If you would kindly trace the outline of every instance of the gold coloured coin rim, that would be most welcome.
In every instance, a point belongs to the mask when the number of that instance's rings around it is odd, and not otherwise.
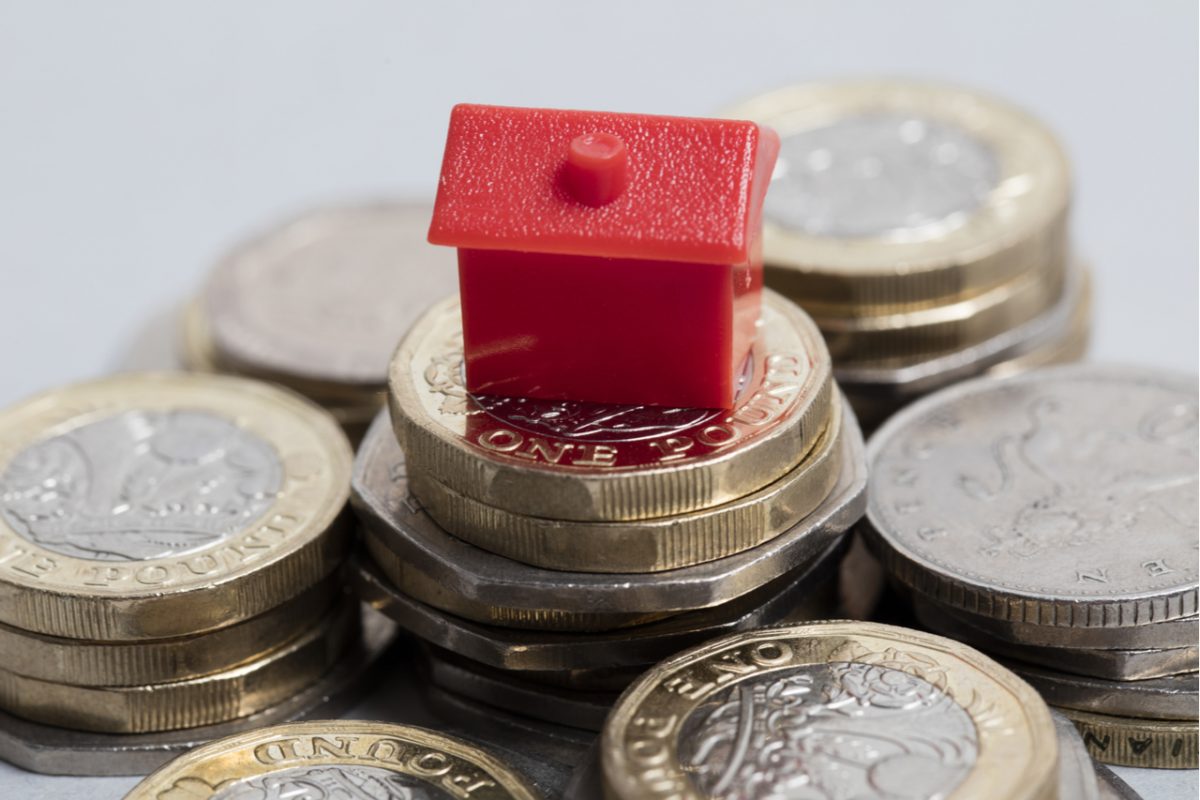
[[[220,770],[221,781],[215,784],[209,779],[209,786],[226,781],[242,780],[270,773],[274,765],[265,765],[251,760],[255,748],[281,738],[318,737],[329,738],[355,736],[379,740],[392,739],[449,754],[488,773],[511,800],[541,800],[541,795],[513,770],[486,751],[454,737],[416,726],[360,720],[317,720],[283,724],[255,730],[221,739],[191,750],[150,774],[132,789],[124,800],[156,800],[159,794],[180,779],[193,776],[205,781],[215,771]],[[305,763],[347,763],[365,766],[381,766],[376,762],[359,758],[343,759],[327,756],[324,760],[308,759]]]
[[[1056,136],[1040,121],[1009,103],[986,94],[953,85],[910,81],[850,81],[797,84],[755,96],[723,112],[723,116],[750,119],[772,127],[783,137],[859,114],[885,112],[915,113],[962,130],[991,147],[1002,170],[986,204],[963,225],[933,239],[905,243],[879,236],[848,239],[807,235],[763,218],[764,257],[767,264],[854,279],[866,277],[894,278],[897,282],[912,281],[915,274],[954,270],[992,256],[1045,231],[1066,213],[1070,197],[1070,168],[1064,151]],[[1031,174],[1037,176],[1029,192],[1016,195],[1002,191],[1005,183]]]
[[[538,463],[474,446],[428,413],[413,379],[413,361],[441,320],[458,303],[455,295],[434,304],[414,325],[398,346],[389,369],[389,407],[394,431],[412,467],[427,469],[431,475],[459,492],[487,504],[527,514],[585,521],[610,521],[651,518],[712,507],[761,488],[794,467],[811,450],[828,417],[833,391],[832,364],[822,336],[810,317],[794,303],[769,290],[763,290],[763,303],[791,330],[809,369],[790,406],[772,425],[731,445],[698,457],[665,464],[633,466],[609,470]],[[557,500],[566,488],[585,487],[589,508],[563,509]],[[711,483],[711,492],[683,491],[684,486]],[[746,462],[768,458],[769,469],[751,469]],[[724,486],[721,477],[732,479],[736,488]],[[491,490],[492,483],[502,483],[504,492]],[[733,479],[735,473],[745,474],[747,478]]]
[[[408,475],[409,488],[431,518],[448,533],[491,553],[546,569],[612,573],[651,573],[685,567],[714,560],[750,549],[789,529],[819,506],[832,490],[841,474],[842,424],[843,400],[835,391],[829,417],[808,454],[797,466],[766,486],[729,503],[667,517],[615,522],[565,522],[526,515],[486,505],[420,472]],[[775,508],[781,495],[793,497],[786,505],[797,511],[790,520],[775,526],[761,524],[764,518],[755,510]],[[464,525],[456,525],[441,512],[453,508],[469,516]],[[642,541],[654,542],[653,559],[646,559],[640,549]],[[639,540],[637,550],[629,546],[631,538]]]
[[[8,673],[0,674],[0,685],[8,685],[14,702],[1,704],[11,714],[45,724],[103,733],[154,733],[220,723],[248,716],[282,702],[296,689],[316,682],[347,650],[359,633],[359,609],[357,600],[345,598],[294,637],[257,658],[216,673],[175,681],[129,686],[82,686],[56,683]],[[251,693],[243,690],[258,687],[251,704],[245,704]],[[103,708],[103,718],[98,722],[93,710]]]
[[[35,680],[91,687],[123,687],[200,678],[232,669],[261,657],[295,639],[332,606],[340,589],[340,582],[333,574],[309,589],[258,616],[211,631],[189,636],[152,640],[101,642],[48,636],[0,625],[0,670]],[[208,663],[202,670],[193,669],[198,659]]]
[[[97,639],[162,638],[199,632],[183,620],[158,619],[145,631],[132,617],[153,614],[185,596],[193,603],[211,602],[232,605],[219,623],[200,630],[212,629],[255,616],[298,594],[333,569],[320,551],[323,537],[340,530],[339,518],[348,499],[353,456],[347,439],[331,417],[306,399],[285,390],[251,380],[226,376],[163,372],[122,375],[77,384],[43,393],[0,413],[0,474],[27,447],[92,422],[133,410],[195,410],[220,416],[271,445],[285,473],[284,489],[270,507],[236,533],[206,547],[178,555],[122,563],[79,558],[46,549],[17,532],[0,516],[0,553],[19,555],[0,560],[0,601],[0,623],[50,635]],[[216,559],[221,566],[200,576],[182,567],[183,562],[213,554],[238,543],[291,514],[300,514],[299,522],[278,541],[273,535],[269,554],[231,566]],[[139,589],[85,583],[87,573],[106,568],[180,576]],[[266,582],[262,590],[238,598],[237,585],[248,576],[270,571],[286,580]],[[54,566],[33,576],[14,568],[30,559]],[[83,611],[77,604],[87,604],[92,611]]]
[[[672,657],[652,668],[623,693],[606,722],[600,743],[603,772],[608,796],[620,800],[634,800],[647,796],[648,786],[638,780],[623,743],[635,719],[671,719],[673,733],[694,708],[694,701],[673,695],[663,701],[672,704],[668,709],[648,708],[651,696],[670,676],[718,654],[745,646],[780,640],[836,640],[838,647],[856,645],[873,654],[900,647],[915,648],[945,672],[950,685],[944,690],[975,722],[979,743],[979,757],[964,780],[947,796],[949,800],[1051,800],[1056,793],[1058,765],[1057,737],[1049,709],[1034,690],[1007,669],[968,646],[943,637],[878,623],[830,620],[732,634]],[[1008,705],[1014,727],[1023,719],[1028,765],[1014,764],[1010,754],[995,751],[1010,732],[1000,722],[1001,703]],[[679,765],[678,740],[664,738],[654,762],[658,767]],[[686,790],[671,795],[679,800],[705,800],[689,781]],[[829,663],[821,660],[804,661],[797,659],[778,665],[783,669],[799,663]],[[771,674],[770,666],[750,675]],[[736,685],[736,679],[720,686]]]

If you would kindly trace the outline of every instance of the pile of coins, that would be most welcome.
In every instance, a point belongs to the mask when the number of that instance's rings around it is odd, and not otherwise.
[[[1077,358],[1086,350],[1090,310],[1088,271],[1070,256],[1068,245],[1069,169],[1056,137],[1028,115],[995,99],[958,88],[894,82],[804,84],[760,95],[726,113],[772,126],[782,136],[782,148],[763,211],[766,284],[803,306],[815,318],[830,347],[839,383],[869,430],[897,408],[920,395],[973,375],[1012,372]]]
[[[351,543],[352,526],[345,510],[353,455],[344,435],[330,416],[302,398],[260,383],[227,377],[164,373],[122,376],[52,391],[0,412],[0,708],[22,720],[5,720],[5,736],[44,725],[100,734],[144,734],[212,726],[263,713],[287,703],[316,683],[357,647],[362,606],[344,592],[341,568]]]
[[[455,297],[435,304],[404,338],[390,365],[390,415],[382,414],[367,433],[357,456],[351,490],[369,555],[360,565],[356,579],[363,597],[429,645],[428,676],[442,689],[530,717],[597,729],[618,692],[648,666],[679,649],[725,632],[833,614],[837,565],[846,546],[846,531],[862,514],[865,479],[862,434],[831,378],[828,354],[811,319],[791,303],[769,292],[764,301],[763,335],[748,362],[735,410],[670,409],[473,396],[464,391],[460,310]]]
[[[676,656],[652,668],[624,694],[604,728],[595,763],[582,765],[566,795],[579,800],[665,796],[684,798],[779,797],[959,797],[980,800],[1057,797],[1066,800],[1101,800],[1102,784],[1071,723],[1054,716],[1029,686],[1008,670],[966,646],[931,634],[871,623],[827,622],[749,632],[726,637]]]
[[[242,245],[219,262],[185,313],[182,355],[187,368],[250,377],[280,383],[322,405],[341,423],[352,440],[357,441],[384,401],[387,362],[396,343],[427,302],[454,289],[457,275],[452,250],[430,246],[424,240],[431,212],[428,204],[380,203],[316,210],[288,222]]]
[[[941,391],[898,413],[872,438],[869,449],[872,478],[865,534],[892,578],[910,594],[916,619],[931,629],[969,643],[1003,661],[1078,726],[1091,753],[1105,763],[1141,767],[1196,767],[1198,730],[1197,617],[1198,400],[1195,378],[1154,371],[1075,365],[1043,370],[999,381],[973,381]]]

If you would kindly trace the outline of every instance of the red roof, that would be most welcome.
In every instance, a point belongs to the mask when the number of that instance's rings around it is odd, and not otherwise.
[[[431,243],[466,248],[516,250],[628,258],[740,264],[749,261],[752,240],[761,223],[762,202],[779,147],[776,133],[753,122],[581,111],[517,108],[463,104],[453,108],[429,239]],[[627,151],[627,182],[616,198],[599,207],[575,200],[563,175],[571,140],[588,133],[618,136]]]

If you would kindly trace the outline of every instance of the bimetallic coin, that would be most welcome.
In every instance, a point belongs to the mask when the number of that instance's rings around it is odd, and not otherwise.
[[[423,204],[381,203],[351,207],[326,209],[301,216],[238,248],[214,268],[199,301],[218,361],[232,365],[233,371],[273,378],[303,390],[296,380],[321,386],[351,386],[381,388],[386,382],[387,364],[397,341],[430,302],[456,289],[457,271],[453,252],[425,242],[432,209]]]
[[[815,795],[971,798],[1054,798],[1057,792],[1058,758],[1055,730],[1047,709],[1028,685],[972,649],[939,637],[875,623],[829,622],[755,631],[726,637],[657,664],[622,696],[604,728],[601,747],[607,794],[617,799],[662,796],[732,800],[781,796],[802,785]]]
[[[1031,368],[1075,360],[1086,350],[1091,314],[1091,279],[1087,267],[1082,262],[1074,261],[1068,264],[1062,293],[1057,302],[1044,313],[1027,322],[1004,331],[980,343],[949,353],[898,366],[840,365],[834,370],[837,383],[848,398],[865,427],[871,430],[897,409],[923,395],[960,381],[995,371],[999,374],[1014,374]]]
[[[159,800],[165,797],[203,797],[212,800],[249,800],[253,798],[306,796],[359,800],[450,800],[467,797],[477,800],[537,800],[538,794],[524,779],[487,752],[464,741],[421,728],[375,722],[338,720],[295,723],[271,727],[219,740],[189,752],[147,777],[126,796],[126,800]]]
[[[755,548],[715,561],[661,573],[614,575],[546,570],[514,562],[466,544],[442,531],[408,492],[405,457],[392,434],[386,415],[376,420],[357,454],[353,486],[355,507],[364,524],[366,546],[389,584],[418,601],[458,617],[481,623],[512,628],[585,631],[608,630],[676,612],[710,608],[736,599],[791,571],[807,566],[861,517],[866,481],[862,438],[852,414],[843,415],[842,473],[829,497],[795,527]]]
[[[943,604],[983,616],[1049,626],[1076,627],[1125,627],[1181,618],[1197,612],[1197,567],[1194,552],[1198,502],[1197,394],[1194,380],[1168,373],[1111,367],[1079,366],[1043,370],[1003,380],[979,380],[946,389],[898,413],[872,438],[868,452],[874,477],[868,505],[869,539],[891,574],[917,592]]]
[[[207,633],[178,638],[122,642],[96,642],[40,635],[0,625],[0,670],[44,681],[82,686],[131,686],[184,680],[223,671],[262,656],[300,635],[325,613],[341,590],[340,576],[335,573],[295,598],[257,617]]]
[[[362,558],[352,558],[351,583],[362,598],[418,638],[464,657],[499,669],[544,671],[589,670],[645,666],[685,647],[727,632],[792,621],[829,618],[835,607],[834,575],[845,546],[839,540],[817,562],[798,574],[786,574],[768,585],[721,606],[672,616],[662,620],[609,632],[524,631],[472,623],[426,606],[396,590],[372,563]]]
[[[630,406],[469,396],[464,389],[460,309],[454,297],[432,307],[403,340],[391,364],[389,398],[395,430],[413,472],[422,471],[459,492],[488,505],[531,516],[578,521],[620,521],[680,514],[731,502],[770,483],[797,465],[813,446],[827,422],[831,399],[830,358],[818,331],[803,311],[775,294],[765,294],[760,338],[749,358],[736,408],[731,411]]]
[[[48,392],[0,413],[0,623],[52,636],[108,641],[182,636],[219,628],[262,614],[323,579],[343,557],[348,543],[343,518],[352,458],[346,438],[327,414],[293,394],[251,381],[224,377],[165,373],[120,376]]]
[[[344,601],[292,641],[259,658],[229,670],[187,680],[138,686],[75,686],[38,680],[0,671],[0,708],[32,721],[80,730],[107,733],[141,733],[173,730],[214,724],[248,716],[282,701],[320,678],[339,658],[358,635],[358,603]]]
[[[850,366],[887,369],[910,365],[943,355],[955,353],[987,341],[1037,318],[1060,300],[1064,284],[1066,262],[1059,262],[976,295],[936,306],[868,316],[844,317],[813,317],[825,338],[834,362],[839,369]]]
[[[1198,765],[1198,747],[1200,743],[1197,721],[1165,721],[1107,715],[1064,709],[1058,710],[1076,725],[1090,754],[1097,760],[1107,764],[1133,767],[1179,769],[1195,769]]]
[[[752,119],[777,129],[783,144],[764,209],[764,253],[768,284],[803,303],[819,317],[875,314],[887,309],[939,304],[946,299],[967,296],[1065,259],[1069,180],[1067,161],[1054,135],[1024,113],[1000,101],[964,89],[902,82],[804,84],[764,94],[727,111],[727,116]]]
[[[1058,742],[1059,758],[1058,800],[1102,800],[1098,779],[1093,763],[1081,738],[1073,723],[1060,713],[1052,710],[1051,715],[1054,724]]]
[[[699,511],[648,520],[617,522],[588,522],[553,520],[511,512],[478,502],[420,471],[409,475],[410,490],[430,516],[450,534],[486,550],[520,562],[549,569],[610,573],[659,572],[711,561],[748,549],[779,535],[805,518],[829,495],[841,473],[841,422],[843,402],[839,396],[832,406],[829,422],[808,456],[785,475],[757,491],[729,503]]]
[[[1013,662],[1005,662],[1010,669],[1033,686],[1051,706],[1118,716],[1133,716],[1167,720],[1196,720],[1200,714],[1200,676],[1196,672],[1143,680],[1116,681],[1075,675]]]
[[[1197,670],[1199,652],[1196,644],[1166,649],[1089,649],[1023,644],[988,634],[982,628],[973,626],[961,616],[950,613],[929,602],[913,597],[913,608],[920,623],[935,632],[967,643],[989,653],[1060,671],[1116,681],[1126,681],[1162,677]],[[1120,631],[1125,629],[1102,629],[1109,631]]]
[[[275,705],[245,717],[221,723],[165,732],[130,734],[99,733],[79,731],[31,722],[0,711],[0,758],[23,769],[44,774],[86,776],[145,775],[177,756],[209,741],[260,728],[292,721],[335,717],[352,708],[375,682],[381,667],[394,665],[381,663],[381,656],[395,640],[396,625],[382,615],[360,604],[362,634],[336,664],[314,683],[293,693]]]

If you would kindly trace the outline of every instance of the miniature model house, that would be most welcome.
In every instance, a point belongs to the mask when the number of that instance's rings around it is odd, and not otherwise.
[[[458,105],[452,113],[429,242],[458,248],[467,387],[473,393],[626,404],[729,408],[755,334],[761,300],[761,208],[780,143],[775,132],[751,122],[591,112]]]

